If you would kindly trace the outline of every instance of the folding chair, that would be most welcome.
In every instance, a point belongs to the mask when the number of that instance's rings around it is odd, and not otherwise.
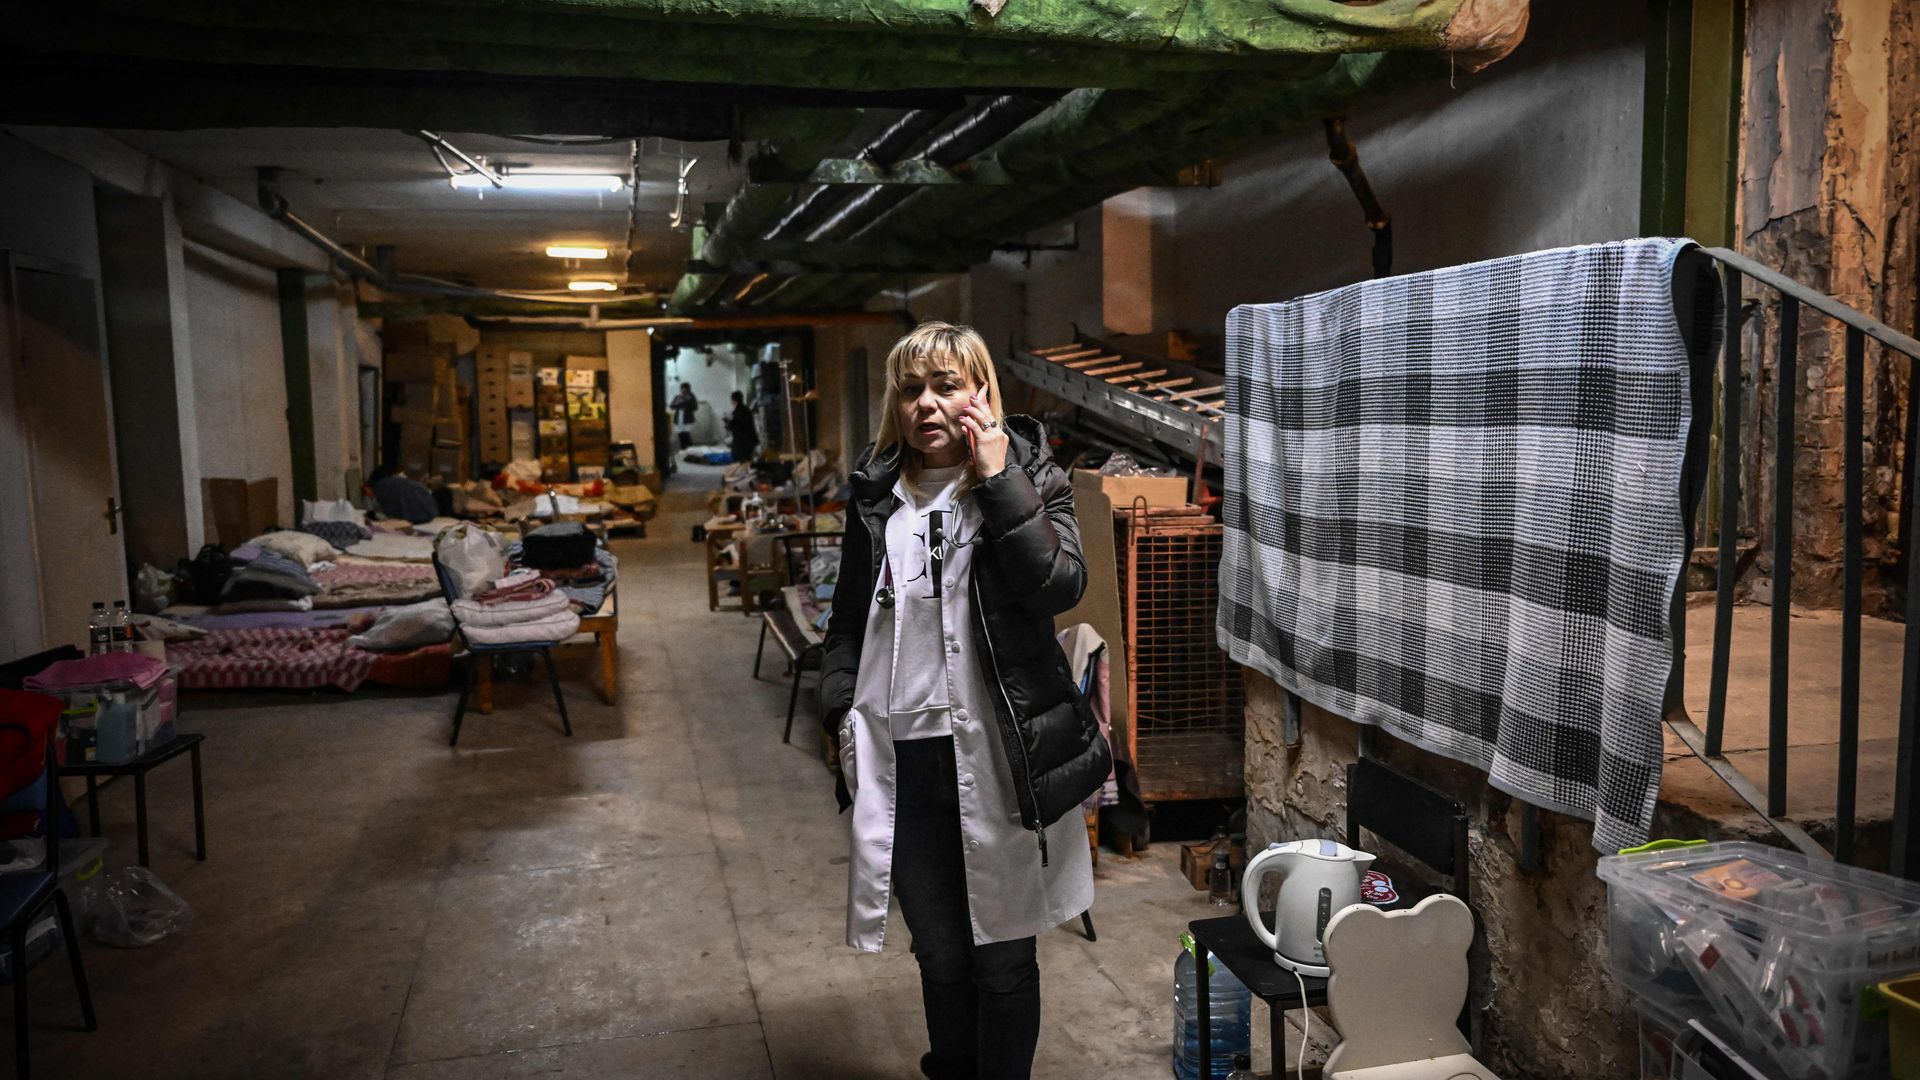
[[[475,681],[479,664],[491,663],[493,656],[520,653],[538,653],[544,662],[560,715],[564,734],[570,738],[573,734],[566,705],[550,650],[561,641],[523,642],[504,645],[487,645],[474,643],[460,630],[458,615],[454,615],[459,646],[455,655],[465,661],[449,745],[457,744],[469,697]],[[436,553],[432,563],[444,594],[450,606],[461,594],[452,574],[443,567]]]
[[[28,933],[49,902],[54,905],[56,918],[68,956],[86,1031],[95,1032],[98,1026],[82,961],[71,906],[59,883],[58,849],[59,831],[58,810],[61,804],[57,792],[54,749],[57,732],[49,732],[45,757],[45,768],[40,778],[8,800],[5,809],[39,808],[45,836],[45,858],[41,868],[0,875],[0,924],[5,926],[13,988],[16,1077],[27,1080],[30,1069],[29,1034],[29,999],[27,991]],[[28,726],[15,722],[0,722],[0,731],[16,731],[30,743],[32,736]]]

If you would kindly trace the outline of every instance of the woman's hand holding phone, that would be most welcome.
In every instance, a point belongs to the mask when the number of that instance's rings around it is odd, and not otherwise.
[[[1008,441],[1005,431],[976,393],[961,410],[958,418],[967,436],[969,450],[979,476],[984,478],[996,475],[1006,467]]]

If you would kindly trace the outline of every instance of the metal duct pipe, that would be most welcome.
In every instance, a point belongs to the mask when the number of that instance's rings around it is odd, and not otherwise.
[[[1050,103],[1023,95],[1002,95],[956,123],[929,143],[918,158],[938,165],[951,166],[969,160],[991,148],[994,144],[1049,107]],[[899,185],[876,185],[860,193],[806,236],[809,243],[841,239],[856,232],[870,220],[884,213],[913,193],[915,189]]]
[[[392,274],[358,256],[292,213],[279,190],[277,167],[258,167],[257,199],[262,211],[323,251],[353,277],[366,280],[385,290],[397,293],[471,299],[508,299],[585,306],[607,302],[606,298],[560,296],[471,286],[414,275]]]
[[[936,110],[918,109],[907,112],[865,146],[856,156],[883,165],[892,165],[943,118],[944,114]],[[761,239],[776,240],[783,235],[808,226],[835,203],[845,197],[844,189],[828,185],[815,187],[796,203]]]
[[[475,321],[487,325],[520,325],[554,328],[606,330],[664,328],[688,330],[711,329],[756,329],[810,326],[846,325],[912,324],[906,313],[898,311],[826,311],[811,313],[694,316],[668,316],[622,319],[579,318],[568,316],[522,316],[476,317]]]

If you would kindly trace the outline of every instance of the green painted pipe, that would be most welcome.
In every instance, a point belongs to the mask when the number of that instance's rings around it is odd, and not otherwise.
[[[249,63],[387,71],[451,71],[550,77],[589,77],[868,90],[1024,86],[1157,86],[1165,76],[1184,72],[1269,71],[1300,55],[1445,47],[1447,27],[1464,0],[1383,0],[1365,5],[1319,0],[1015,0],[996,19],[955,0],[504,0],[494,3],[394,3],[389,0],[340,0],[324,5],[292,0],[191,0],[161,7],[115,4],[26,5],[6,35],[12,47],[54,53],[225,63],[240,55]],[[884,52],[873,50],[874,33],[888,36]]]

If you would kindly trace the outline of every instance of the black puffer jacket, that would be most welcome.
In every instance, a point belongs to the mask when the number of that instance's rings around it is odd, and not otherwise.
[[[1068,476],[1046,456],[1044,428],[1031,417],[1011,416],[1002,420],[1010,441],[1007,468],[971,490],[983,519],[985,540],[976,551],[972,572],[975,647],[991,684],[997,684],[995,712],[1024,827],[1038,832],[1081,804],[1098,789],[1111,771],[1111,752],[1073,682],[1068,661],[1054,638],[1054,616],[1075,606],[1085,589],[1086,576]],[[832,738],[852,705],[870,604],[876,588],[886,522],[899,504],[893,492],[901,464],[899,453],[877,460],[869,445],[852,477],[853,500],[833,613],[826,633],[822,691],[822,723]],[[850,803],[841,788],[842,810]]]

